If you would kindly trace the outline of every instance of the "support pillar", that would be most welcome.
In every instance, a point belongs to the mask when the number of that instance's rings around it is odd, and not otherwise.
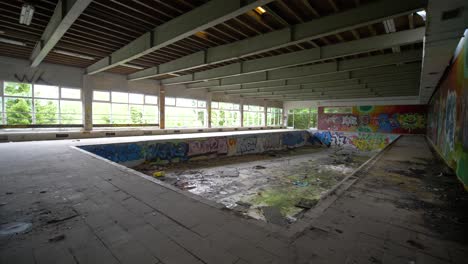
[[[240,99],[240,127],[244,127],[244,106],[243,108],[244,104],[243,99]]]
[[[91,80],[92,76],[87,75],[83,75],[83,86],[81,90],[82,98],[83,120],[83,130],[86,131],[91,131],[93,128],[93,123],[92,116],[93,118],[92,108],[93,94],[93,90],[91,84]]]
[[[268,126],[267,125],[268,115],[267,109],[268,107],[267,100],[264,100],[264,105],[263,103],[264,109],[264,127]]]
[[[165,88],[164,86],[160,86],[159,99],[159,125],[160,129],[165,129]]]
[[[212,127],[212,120],[211,109],[212,95],[211,93],[207,93],[206,101],[207,119],[207,127],[210,128]]]

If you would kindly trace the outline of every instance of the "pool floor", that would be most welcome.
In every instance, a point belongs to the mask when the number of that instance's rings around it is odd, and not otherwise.
[[[314,207],[323,194],[329,190],[347,175],[351,173],[372,156],[376,152],[363,152],[351,147],[329,148],[318,146],[309,146],[291,150],[277,151],[260,154],[198,160],[193,160],[189,162],[161,165],[148,162],[132,168],[171,184],[177,187],[221,204],[243,215],[257,219],[280,225],[287,225],[297,221],[306,210]]]

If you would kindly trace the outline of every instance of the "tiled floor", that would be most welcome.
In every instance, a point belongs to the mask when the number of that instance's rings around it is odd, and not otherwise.
[[[0,263],[242,263],[466,263],[467,255],[466,217],[468,210],[442,210],[447,206],[439,188],[448,188],[452,191],[460,187],[452,177],[440,187],[434,187],[438,183],[427,180],[437,176],[441,167],[434,167],[435,159],[423,137],[403,137],[369,169],[360,175],[360,179],[339,198],[303,232],[292,235],[278,227],[238,217],[227,211],[215,208],[137,176],[128,171],[73,149],[70,145],[94,143],[98,140],[25,142],[0,144],[0,223],[29,222],[33,224],[32,230],[24,234],[0,238]],[[410,168],[421,173],[423,177],[405,176]],[[466,204],[466,195],[458,194],[459,202]],[[440,221],[430,221],[435,213]]]

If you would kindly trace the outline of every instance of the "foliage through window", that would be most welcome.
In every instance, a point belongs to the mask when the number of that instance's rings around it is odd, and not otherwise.
[[[93,124],[126,124],[124,125],[154,124],[158,124],[158,105],[157,107],[158,97],[153,95],[146,95],[137,93],[133,93],[101,91],[93,91]]]
[[[211,115],[212,127],[235,127],[240,126],[240,106],[239,104],[220,102],[211,102]]]
[[[280,108],[268,107],[267,110],[267,126],[281,126],[282,124],[282,109]]]
[[[0,100],[1,111],[0,124],[13,125],[35,125],[82,124],[83,117],[81,97],[81,90],[74,88],[67,88],[55,86],[12,82],[4,82],[3,92],[3,96]]]
[[[351,114],[352,112],[352,107],[325,107],[324,109],[324,113],[329,114]]]
[[[289,110],[288,117],[288,127],[293,127],[297,129],[303,129],[316,128],[317,126],[317,108],[301,108],[299,109],[293,109]]]
[[[264,107],[253,105],[244,105],[243,108],[243,125],[247,127],[252,126],[263,126],[264,124]]]
[[[204,127],[207,125],[206,120],[206,101],[193,99],[182,98],[166,97],[165,100],[165,107],[166,127]]]

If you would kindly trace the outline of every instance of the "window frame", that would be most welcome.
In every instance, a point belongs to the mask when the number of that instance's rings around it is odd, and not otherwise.
[[[0,128],[12,128],[35,127],[82,127],[84,124],[84,118],[83,105],[81,108],[81,119],[80,123],[72,124],[62,124],[62,115],[67,113],[62,113],[61,107],[63,101],[73,101],[83,103],[81,93],[83,88],[70,87],[68,86],[66,87],[58,85],[47,85],[35,83],[21,82],[4,80],[0,80],[1,89],[0,90],[0,95],[1,99],[0,106]],[[27,112],[31,114],[31,124],[8,124],[7,120],[6,103],[7,99],[13,99],[15,98],[29,100],[31,100],[31,112]],[[56,102],[57,108],[57,122],[53,124],[37,124],[36,111],[36,100],[47,100]],[[31,85],[31,89],[30,96],[16,95],[5,95],[6,82],[7,83],[26,84]],[[36,86],[40,86],[50,86],[57,87],[58,91],[58,97],[50,98],[51,97],[36,96],[35,93]],[[62,88],[75,89],[80,91],[80,99],[62,98],[61,94]]]

